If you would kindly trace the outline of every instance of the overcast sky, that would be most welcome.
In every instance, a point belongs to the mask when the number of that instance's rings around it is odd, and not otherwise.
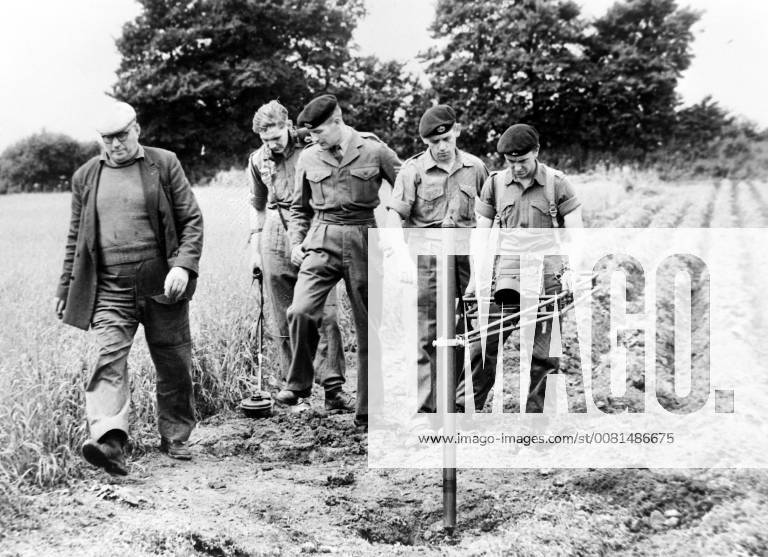
[[[107,101],[104,93],[114,82],[119,59],[114,44],[123,24],[139,14],[139,6],[132,0],[13,0],[5,3],[0,21],[0,150],[17,139],[44,128],[84,139],[94,137],[89,116]],[[694,61],[678,87],[686,103],[696,102],[711,93],[723,106],[768,127],[768,78],[765,74],[768,56],[768,40],[765,29],[768,18],[768,3],[764,0],[697,0],[690,2],[677,2],[706,12],[695,28]],[[361,53],[408,61],[432,44],[427,29],[433,17],[434,0],[365,0],[369,14],[359,26],[355,36]],[[584,13],[600,16],[614,0],[581,0]]]

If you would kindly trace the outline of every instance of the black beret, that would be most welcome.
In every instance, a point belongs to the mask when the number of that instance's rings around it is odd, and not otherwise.
[[[445,133],[450,130],[456,121],[456,116],[454,111],[449,105],[438,105],[427,109],[421,118],[419,125],[419,135],[424,138]]]
[[[536,130],[532,126],[525,124],[516,124],[509,127],[501,136],[497,144],[497,152],[503,155],[520,156],[524,155],[528,153],[539,146],[539,136]]]
[[[312,99],[304,108],[298,116],[297,124],[306,128],[311,129],[323,123],[331,117],[338,104],[337,98],[333,95],[329,94],[325,94]]]

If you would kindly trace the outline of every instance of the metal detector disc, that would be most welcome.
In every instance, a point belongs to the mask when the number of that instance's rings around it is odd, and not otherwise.
[[[272,416],[273,402],[269,393],[262,391],[253,394],[249,397],[241,401],[240,406],[241,409],[247,417],[255,418]]]

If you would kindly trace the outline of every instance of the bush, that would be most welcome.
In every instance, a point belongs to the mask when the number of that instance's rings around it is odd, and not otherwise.
[[[99,152],[99,148],[96,142],[86,143],[77,141],[69,136],[42,131],[19,141],[5,149],[0,156],[0,193],[47,191],[59,191],[68,189],[69,181],[74,171],[87,160]]]

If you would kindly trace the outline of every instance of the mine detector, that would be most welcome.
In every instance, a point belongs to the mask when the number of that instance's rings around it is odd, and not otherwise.
[[[438,276],[438,285],[442,284],[442,296],[438,302],[438,338],[432,343],[443,356],[441,369],[444,377],[444,411],[443,422],[446,435],[454,435],[456,431],[455,413],[456,409],[456,375],[454,351],[459,346],[464,346],[468,355],[471,343],[480,341],[481,336],[493,328],[493,333],[501,336],[504,332],[517,330],[569,312],[581,301],[590,297],[597,287],[595,274],[582,278],[578,284],[563,284],[561,293],[551,295],[539,294],[539,304],[520,310],[520,278],[505,271],[502,256],[496,256],[490,297],[465,297],[460,294],[458,308],[455,297],[457,274],[453,236],[448,233],[444,242],[442,271]],[[443,525],[446,532],[452,534],[456,526],[456,445],[446,443],[443,450]],[[479,317],[479,304],[494,300],[500,312],[488,313],[488,323],[469,330],[469,322]],[[456,320],[459,316],[464,322],[464,333],[456,335]],[[574,299],[574,290],[583,290],[586,285],[586,292],[578,300]],[[557,244],[562,239],[556,234]],[[558,280],[562,279],[562,275],[555,275]],[[499,350],[504,346],[499,341]]]

